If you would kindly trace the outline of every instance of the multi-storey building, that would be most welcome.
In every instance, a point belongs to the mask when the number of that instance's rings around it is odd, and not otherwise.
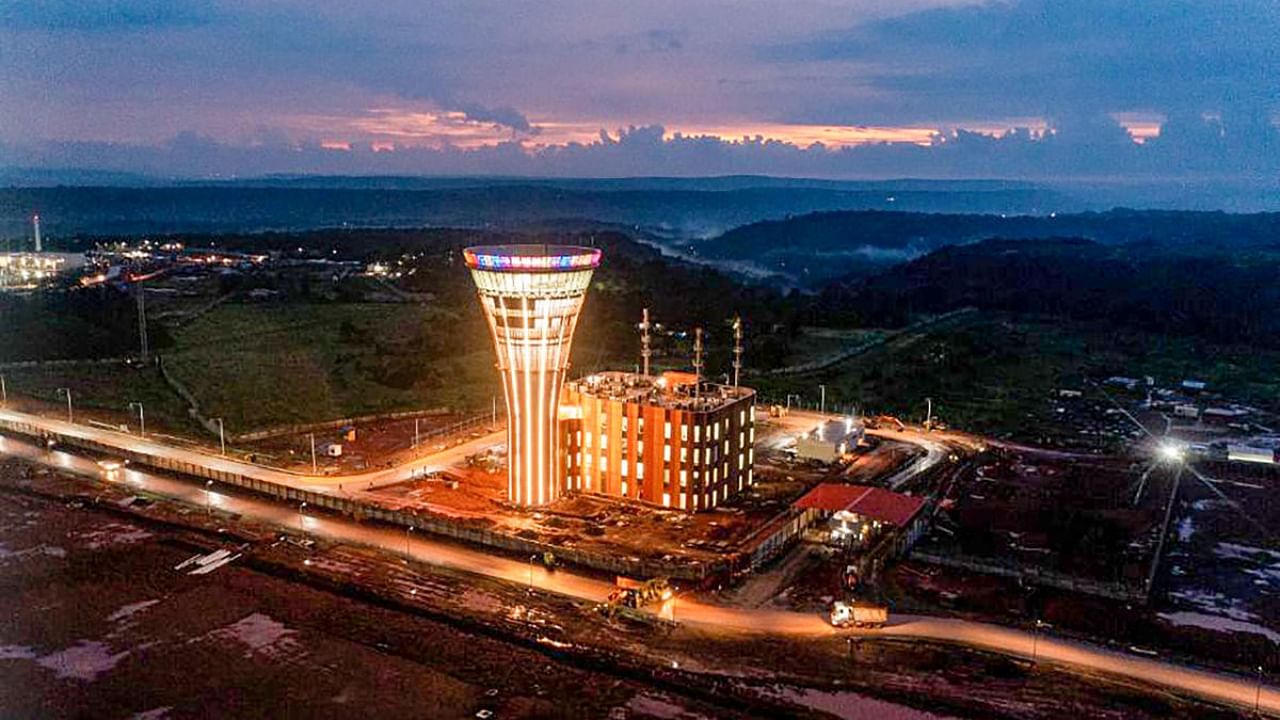
[[[754,390],[699,381],[694,374],[666,372],[660,378],[623,372],[604,372],[566,383],[561,406],[561,427],[564,439],[566,489],[628,498],[667,507],[693,511],[713,508],[753,483]]]

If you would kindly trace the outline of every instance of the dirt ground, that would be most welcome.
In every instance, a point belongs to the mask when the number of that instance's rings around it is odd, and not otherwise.
[[[1032,565],[1075,577],[1128,584],[1142,583],[1149,571],[1173,481],[1173,471],[1167,466],[1156,466],[1144,482],[1141,477],[1149,465],[1130,459],[993,449],[977,459],[975,472],[955,482],[936,523],[940,527],[918,545],[922,549],[990,559],[1014,565]]]
[[[465,717],[490,709],[495,717],[728,718],[744,716],[933,719],[951,717],[1056,718],[1067,712],[1101,718],[1226,718],[1214,708],[958,649],[875,640],[800,640],[742,636],[629,620],[606,621],[582,603],[440,568],[410,567],[375,550],[326,545],[309,551],[278,541],[273,531],[162,502],[123,511],[114,505],[120,488],[0,463],[0,610],[0,717],[94,716],[146,717]],[[244,556],[211,574],[193,577],[173,570],[182,560],[220,545]],[[226,522],[226,535],[210,531]]]
[[[315,433],[318,465],[322,473],[348,473],[403,463],[428,452],[442,450],[469,437],[472,429],[435,437],[425,437],[454,425],[464,418],[457,414],[424,415],[416,421],[421,444],[414,448],[415,420],[409,419],[355,424],[355,440],[349,440],[336,428]],[[263,462],[302,472],[311,472],[311,435],[306,433],[269,438],[240,445],[237,450],[259,456]],[[323,454],[323,447],[331,443],[342,446],[342,454],[336,458]]]
[[[669,717],[686,712],[716,717],[734,714],[651,688],[558,663],[539,653],[422,618],[373,606],[251,570],[235,562],[208,575],[192,576],[172,569],[195,552],[167,534],[96,511],[0,493],[0,696],[1,717],[130,717],[153,718],[216,717],[470,717],[487,708],[498,717]]]

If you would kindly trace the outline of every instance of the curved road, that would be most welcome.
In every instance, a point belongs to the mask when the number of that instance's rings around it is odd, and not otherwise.
[[[1020,657],[1031,657],[1034,645],[1039,659],[1158,686],[1252,710],[1258,688],[1254,679],[1210,672],[1113,651],[1088,644],[1041,635],[1037,642],[1031,634],[1017,629],[955,619],[903,615],[881,630],[855,631],[834,629],[819,615],[786,611],[736,608],[679,597],[660,610],[677,621],[730,631],[808,636],[858,635],[915,638],[958,644]],[[439,541],[389,527],[360,524],[340,517],[303,515],[298,509],[250,496],[220,494],[199,484],[125,468],[107,481],[118,482],[195,505],[208,505],[258,521],[294,528],[334,541],[378,547],[427,563],[475,573],[591,601],[603,601],[614,587],[611,583],[562,569],[551,573],[535,563],[492,554],[476,548]],[[85,476],[102,477],[102,471],[90,460],[59,450],[48,452],[20,440],[0,437],[0,453],[22,457]],[[56,423],[59,433],[74,428],[100,442],[125,438],[149,447],[155,446],[127,435],[1,411],[0,417]],[[234,472],[250,465],[167,447],[188,463],[193,456],[202,464]],[[1280,689],[1266,685],[1257,696],[1259,706],[1269,714],[1280,715]],[[262,471],[299,478],[289,473],[258,468]],[[367,474],[373,476],[402,470],[398,469]],[[413,463],[429,465],[430,457]]]

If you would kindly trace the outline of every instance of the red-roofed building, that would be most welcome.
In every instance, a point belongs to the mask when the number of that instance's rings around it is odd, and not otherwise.
[[[898,538],[900,545],[897,551],[904,552],[922,534],[924,527],[926,499],[895,492],[877,487],[832,483],[824,483],[815,487],[795,502],[792,506],[801,512],[801,527],[811,527],[823,520],[831,520],[819,529],[818,538],[821,542],[867,547],[886,532],[893,532]]]

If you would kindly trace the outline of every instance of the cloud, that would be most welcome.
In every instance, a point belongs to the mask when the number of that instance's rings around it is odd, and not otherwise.
[[[17,30],[74,31],[96,31],[101,32],[153,28],[190,27],[203,25],[215,19],[215,12],[211,3],[204,0],[12,0],[0,5],[0,28]]]
[[[931,9],[834,31],[817,32],[803,41],[768,45],[760,51],[768,60],[798,64],[826,63],[855,70],[878,94],[876,112],[894,116],[899,121],[913,119],[1050,116],[1063,112],[1174,111],[1217,111],[1251,105],[1258,111],[1275,112],[1274,78],[1280,77],[1280,54],[1276,51],[1280,28],[1280,4],[1270,0],[1163,0],[1154,3],[1125,0],[1021,0]],[[822,105],[812,104],[807,112],[822,114]]]
[[[1217,178],[1226,175],[1273,177],[1280,173],[1280,133],[1274,127],[1258,141],[1272,152],[1236,152],[1225,140],[1225,132],[1215,119],[1174,117],[1167,121],[1167,135],[1140,145],[1131,141],[1116,123],[1103,115],[1071,119],[1041,132],[1025,129],[992,135],[959,129],[938,134],[930,146],[907,143],[875,143],[832,149],[819,144],[802,146],[763,137],[728,139],[710,135],[669,135],[661,125],[632,126],[612,133],[603,130],[595,141],[533,147],[516,141],[466,147],[450,143],[434,147],[385,146],[359,142],[328,144],[267,139],[254,145],[230,145],[188,131],[157,147],[114,143],[52,143],[8,146],[0,154],[0,164],[22,167],[139,171],[162,177],[238,177],[277,173],[450,175],[540,175],[566,177],[685,176],[756,174],[801,177],[869,178],[902,177],[967,178],[977,177],[1046,180],[1110,178],[1117,179]]]
[[[494,124],[505,127],[517,132],[528,133],[534,130],[527,117],[512,107],[498,107],[490,108],[477,103],[462,103],[457,105],[456,109],[462,112],[468,121]]]

